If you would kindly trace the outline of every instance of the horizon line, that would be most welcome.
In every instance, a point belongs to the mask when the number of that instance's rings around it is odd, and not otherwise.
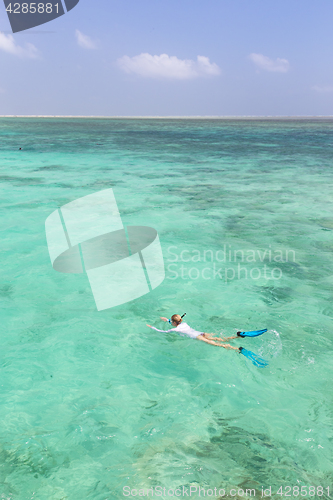
[[[333,115],[169,115],[171,116],[165,115],[24,115],[13,114],[9,115],[0,115],[0,118],[88,118],[92,119],[96,118],[101,119],[265,119],[269,120],[274,119],[333,119]]]

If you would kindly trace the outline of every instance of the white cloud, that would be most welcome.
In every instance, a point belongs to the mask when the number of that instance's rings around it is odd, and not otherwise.
[[[19,46],[15,41],[13,35],[6,35],[0,32],[0,50],[20,57],[35,58],[39,57],[39,51],[34,45],[30,43],[26,43],[24,47]]]
[[[85,35],[77,29],[75,32],[76,37],[78,45],[83,48],[88,49],[95,49],[98,47],[97,46],[96,42],[92,40],[89,36]]]
[[[290,66],[288,60],[284,59],[278,58],[274,61],[268,57],[261,54],[251,53],[249,57],[255,65],[261,69],[272,72],[283,72],[283,73],[288,71]]]
[[[185,59],[179,59],[175,56],[170,56],[166,54],[156,55],[152,55],[148,53],[142,53],[134,57],[124,56],[117,61],[119,67],[127,73],[133,73],[143,77],[154,78],[159,78],[181,80],[191,79],[203,76],[212,76],[219,75],[221,71],[217,64],[210,62],[208,57],[202,56],[198,56],[196,61]]]
[[[317,92],[324,93],[330,92],[333,92],[333,86],[316,86],[318,85],[314,86],[311,88]]]

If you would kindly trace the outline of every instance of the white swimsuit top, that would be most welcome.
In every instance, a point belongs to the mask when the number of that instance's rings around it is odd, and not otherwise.
[[[175,332],[181,334],[182,334],[191,338],[197,338],[198,336],[203,334],[205,332],[200,332],[195,330],[188,325],[187,323],[183,322],[180,324],[175,328],[174,328],[167,330],[161,330],[154,327],[150,327],[153,329],[157,331],[165,333],[168,332]]]

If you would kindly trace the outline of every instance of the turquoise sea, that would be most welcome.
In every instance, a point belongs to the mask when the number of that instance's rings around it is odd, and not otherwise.
[[[333,497],[332,425],[333,267],[333,120],[256,120],[1,118],[0,125],[1,236],[0,309],[0,499],[15,500],[108,500],[148,496],[171,498],[172,492],[196,499],[205,495],[215,498],[243,498],[247,489],[255,489],[257,497],[271,487],[265,498],[294,498]],[[87,275],[63,274],[52,269],[45,236],[45,219],[56,209],[73,200],[112,187],[124,225],[151,226],[158,231],[167,272],[164,282],[150,293],[121,306],[97,312]],[[266,335],[232,341],[269,359],[269,367],[260,370],[242,355],[173,334],[162,334],[147,328],[146,323],[165,328],[158,317],[187,312],[186,321],[197,330],[230,335],[239,330],[269,329]]]

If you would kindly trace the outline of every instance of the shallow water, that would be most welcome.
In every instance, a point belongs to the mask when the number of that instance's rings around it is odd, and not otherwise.
[[[164,487],[257,489],[272,487],[272,497],[281,498],[277,493],[279,486],[319,486],[332,488],[332,381],[333,257],[333,121],[293,121],[48,119],[0,119],[0,160],[2,244],[0,292],[1,312],[0,498],[54,500],[83,498],[97,500],[123,498],[123,487],[139,488]],[[166,279],[155,291],[122,306],[97,312],[87,276],[56,273],[50,263],[44,229],[45,220],[56,208],[75,199],[112,186],[124,225],[149,225],[158,231],[165,259]],[[162,334],[146,328],[146,322],[164,328],[158,317],[187,312],[186,321],[197,330],[226,334],[268,327],[267,335],[233,341],[269,359],[269,367],[260,370],[242,355],[171,334]]]

